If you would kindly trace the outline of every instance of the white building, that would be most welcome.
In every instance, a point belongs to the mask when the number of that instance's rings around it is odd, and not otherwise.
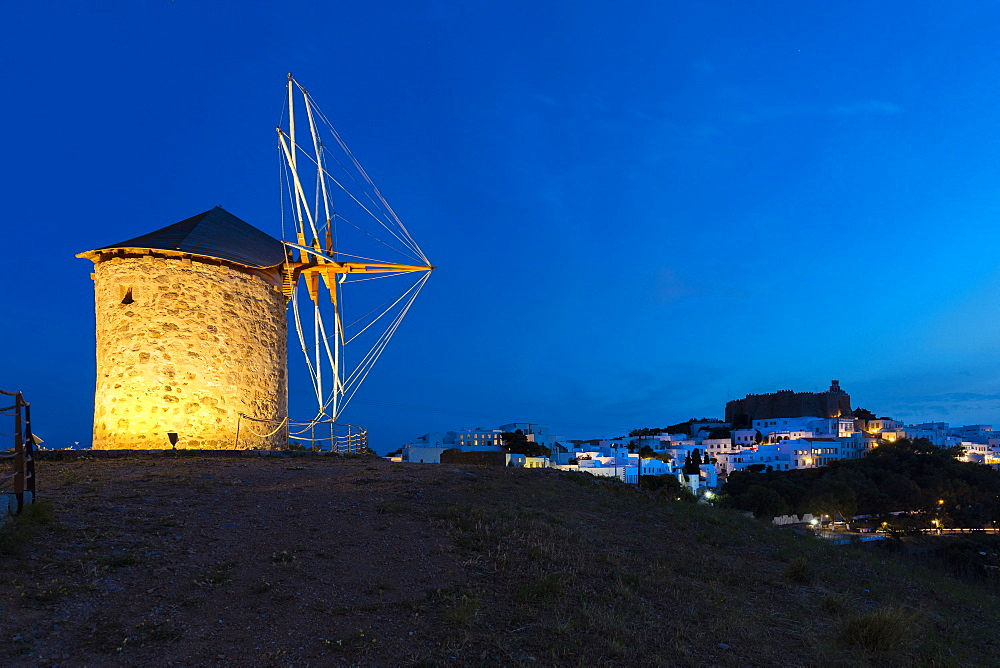
[[[810,417],[783,418],[771,418],[753,421],[753,428],[761,432],[765,437],[775,432],[783,437],[787,435],[793,438],[799,438],[811,436],[826,436],[843,437],[851,435],[857,431],[855,418],[841,417],[829,418]]]
[[[829,437],[813,437],[784,442],[789,449],[791,468],[813,468],[827,465],[833,461],[844,458],[840,439]]]
[[[731,438],[719,439],[710,439],[706,438],[701,441],[701,450],[710,457],[718,457],[719,454],[732,452],[739,448],[733,444]]]
[[[449,449],[459,449],[464,451],[487,450],[500,450],[503,443],[500,430],[492,430],[481,428],[443,432],[434,432],[422,435],[410,443],[404,444],[401,460],[405,462],[418,463],[440,463],[441,453]]]
[[[731,431],[731,439],[735,448],[749,448],[756,445],[756,439],[757,429],[740,429]]]
[[[887,432],[895,432],[904,426],[902,422],[895,420],[884,418],[879,418],[879,419],[867,421],[865,429],[869,434],[876,435],[884,431]]]
[[[545,457],[534,457],[521,454],[511,453],[507,455],[507,466],[525,468],[549,468],[549,458]]]
[[[453,432],[448,432],[452,443],[463,447],[498,446],[503,445],[502,432],[500,429],[485,429],[480,427],[475,429]]]
[[[998,434],[994,432],[991,425],[983,424],[977,425],[966,425],[961,427],[951,428],[949,431],[952,436],[959,437],[966,441],[970,441],[978,443],[988,443],[991,438],[996,438]]]
[[[946,447],[946,443],[949,436],[948,423],[923,423],[905,427],[897,432],[900,438],[906,438],[910,440],[914,440],[918,438],[923,438],[928,440],[934,445],[938,447]]]
[[[754,448],[741,450],[719,458],[719,467],[727,473],[746,469],[750,466],[759,465],[765,468],[770,467],[774,470],[788,470],[795,467],[790,465],[789,446],[787,445],[794,441],[765,442]]]
[[[775,431],[811,431],[810,423],[821,420],[821,418],[815,417],[797,417],[793,418],[772,418],[756,420],[752,420],[752,428],[765,436]]]

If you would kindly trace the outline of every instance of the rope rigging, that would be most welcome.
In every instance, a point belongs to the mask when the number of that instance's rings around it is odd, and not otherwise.
[[[337,420],[370,373],[435,268],[311,95],[289,74],[287,100],[277,130],[282,209],[282,235],[286,240],[286,295],[291,302],[292,321],[316,402],[316,415],[294,433],[285,423],[287,435],[297,437],[319,424]],[[308,137],[297,138],[296,118],[304,118]]]

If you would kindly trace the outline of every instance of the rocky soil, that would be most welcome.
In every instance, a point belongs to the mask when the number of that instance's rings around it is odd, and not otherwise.
[[[418,607],[437,591],[464,581],[451,539],[431,518],[414,511],[428,504],[429,488],[443,495],[445,483],[463,480],[461,475],[444,476],[429,467],[403,467],[375,459],[279,458],[130,457],[88,461],[38,462],[39,498],[53,502],[56,524],[31,540],[19,557],[6,557],[0,577],[1,628],[8,641],[0,649],[4,663],[77,665],[104,662],[118,663],[268,665],[333,663],[345,657],[412,655],[431,631]]]
[[[39,461],[39,498],[50,505],[54,521],[44,524],[46,506],[39,506],[0,535],[0,662],[4,665],[235,665],[240,666],[427,665],[998,665],[996,587],[971,586],[852,548],[830,546],[717,509],[659,498],[585,476],[544,471],[396,464],[377,458],[166,455]]]

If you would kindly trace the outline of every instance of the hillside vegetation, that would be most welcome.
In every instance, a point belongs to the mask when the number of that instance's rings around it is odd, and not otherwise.
[[[584,475],[534,470],[395,464],[372,458],[223,458],[163,455],[94,460],[41,461],[37,467],[41,496],[51,503],[51,523],[42,506],[4,530],[0,548],[0,603],[4,620],[0,659],[4,665],[117,663],[135,665],[520,665],[997,665],[1000,647],[995,635],[999,599],[990,586],[973,586],[885,556],[831,545],[762,524],[732,511],[670,500]]]
[[[752,472],[740,471],[732,473],[723,489],[726,505],[769,518],[788,513],[804,513],[838,515],[849,518],[856,514],[880,516],[896,511],[904,511],[919,515],[912,522],[929,528],[935,519],[944,527],[981,528],[1000,525],[1000,473],[987,465],[956,460],[959,449],[937,448],[925,439],[901,439],[894,443],[883,443],[861,459],[835,461],[824,467],[783,471]],[[888,522],[899,522],[891,517],[885,517]]]

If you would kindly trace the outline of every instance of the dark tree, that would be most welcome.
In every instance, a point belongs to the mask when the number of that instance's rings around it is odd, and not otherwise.
[[[853,409],[853,413],[855,418],[867,421],[875,420],[877,419],[876,414],[866,409],[858,407]]]
[[[741,500],[744,508],[754,513],[755,517],[766,519],[788,514],[789,508],[785,500],[775,490],[759,485],[752,485]]]
[[[723,489],[725,505],[744,510],[755,510],[755,496],[748,494],[751,487],[765,487],[778,495],[792,512],[849,516],[857,513],[880,515],[896,511],[915,511],[921,513],[923,526],[931,526],[933,520],[939,520],[948,528],[981,528],[1000,521],[1000,473],[988,466],[956,460],[956,449],[937,448],[925,439],[901,439],[893,443],[884,442],[862,459],[836,461],[825,467],[787,471],[751,472],[754,467],[731,473]]]
[[[700,449],[695,448],[690,454],[686,456],[683,470],[686,475],[695,475],[700,473],[700,466],[702,461]]]
[[[813,487],[810,494],[803,502],[804,507],[814,514],[826,514],[833,518],[840,516],[846,519],[853,517],[857,511],[857,496],[854,490],[847,484],[839,481],[827,479],[821,481]]]
[[[641,475],[639,484],[640,488],[654,491],[663,489],[675,493],[680,492],[681,486],[674,475],[667,474],[662,475]]]
[[[640,428],[632,430],[628,433],[628,436],[632,437],[651,436],[661,434],[665,432],[667,428]]]
[[[690,424],[696,420],[692,418],[687,421],[669,426],[664,430],[669,434],[677,434],[690,435]]]
[[[529,440],[519,428],[514,432],[503,432],[501,435],[504,442],[504,446],[507,451],[512,454],[521,454],[526,456],[537,457],[541,456],[546,457],[551,455],[550,449],[546,447]]]

